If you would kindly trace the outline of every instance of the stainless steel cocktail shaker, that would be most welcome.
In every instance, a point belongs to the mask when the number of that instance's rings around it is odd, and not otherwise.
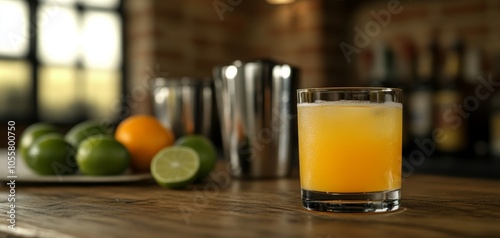
[[[297,155],[296,97],[297,69],[287,64],[281,64],[271,60],[257,60],[253,61],[235,61],[231,64],[215,67],[213,71],[222,137],[223,150],[225,158],[229,164],[231,172],[234,176],[242,178],[263,178],[282,177],[289,174],[292,161]]]
[[[186,77],[182,78],[154,78],[152,90],[154,115],[166,126],[172,129],[177,138],[189,134],[201,134],[210,137],[211,133],[212,119],[212,99],[213,95],[212,88],[212,81],[209,79],[203,79]]]

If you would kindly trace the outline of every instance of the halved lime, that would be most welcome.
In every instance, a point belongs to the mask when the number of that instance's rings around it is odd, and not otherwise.
[[[176,189],[183,188],[193,182],[197,174],[200,167],[200,160],[198,154],[192,149],[188,147],[178,146],[171,147],[168,147],[161,150],[156,154],[151,162],[151,174],[158,184],[164,187]]]
[[[175,143],[175,145],[188,147],[194,149],[200,157],[200,168],[197,175],[196,181],[200,182],[204,180],[214,168],[216,164],[217,160],[217,152],[216,148],[209,138],[201,135],[187,135],[178,139]]]

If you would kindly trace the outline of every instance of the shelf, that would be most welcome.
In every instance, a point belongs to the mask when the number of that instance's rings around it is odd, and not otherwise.
[[[496,158],[477,158],[459,159],[451,157],[430,157],[425,160],[424,163],[419,166],[414,166],[415,172],[420,173],[445,175],[465,177],[487,178],[494,179],[500,179],[500,159]],[[408,174],[408,169],[403,166],[403,175]]]

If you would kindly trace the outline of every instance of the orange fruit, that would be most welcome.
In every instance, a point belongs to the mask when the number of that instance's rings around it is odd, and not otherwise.
[[[115,132],[115,139],[124,145],[131,155],[131,166],[135,171],[142,172],[150,171],[150,167],[151,161],[157,152],[164,148],[173,144],[175,140],[174,134],[170,129],[163,126],[155,117],[148,115],[135,115],[127,118],[119,124]]]

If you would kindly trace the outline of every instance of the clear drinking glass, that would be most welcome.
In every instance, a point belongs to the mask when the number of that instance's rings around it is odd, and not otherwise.
[[[401,195],[402,143],[402,90],[393,88],[312,88],[297,90],[298,102],[298,126],[300,175],[302,202],[306,209],[319,211],[342,212],[375,212],[392,211],[399,208]]]

